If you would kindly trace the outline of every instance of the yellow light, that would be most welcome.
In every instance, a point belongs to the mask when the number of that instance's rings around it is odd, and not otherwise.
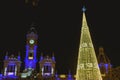
[[[60,78],[66,78],[66,75],[62,74],[61,76],[60,74]]]
[[[101,74],[101,75],[105,77],[105,74]]]
[[[29,57],[29,59],[33,59],[33,57]]]
[[[101,73],[100,74],[100,69],[99,69],[97,60],[94,48],[91,37],[88,25],[87,26],[87,22],[86,17],[84,12],[83,14],[82,25],[81,29],[80,42],[78,56],[77,67],[76,76],[76,80],[102,80]]]

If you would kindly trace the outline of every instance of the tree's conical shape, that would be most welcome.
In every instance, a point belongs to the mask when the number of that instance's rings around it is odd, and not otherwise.
[[[86,19],[85,14],[85,12],[83,12],[82,26],[81,33],[80,43],[78,57],[77,69],[76,74],[76,80],[102,80],[102,79],[99,67],[98,68],[98,63],[97,59],[93,45],[90,34]]]

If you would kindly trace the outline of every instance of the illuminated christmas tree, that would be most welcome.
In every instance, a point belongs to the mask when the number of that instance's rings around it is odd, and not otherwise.
[[[76,74],[76,80],[102,80],[101,73],[100,74],[100,69],[99,69],[97,60],[94,48],[91,38],[89,30],[86,19],[85,14],[85,8],[83,8],[83,16],[82,23],[81,34],[80,43],[78,57],[77,69]]]

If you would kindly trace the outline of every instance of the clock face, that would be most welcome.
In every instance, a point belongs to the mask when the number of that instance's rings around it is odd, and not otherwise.
[[[34,44],[34,40],[31,39],[29,42],[30,44]]]

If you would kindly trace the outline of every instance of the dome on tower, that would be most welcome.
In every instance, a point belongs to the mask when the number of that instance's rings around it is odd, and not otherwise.
[[[105,55],[103,47],[100,47],[99,49],[98,62],[99,63],[110,63],[110,62],[109,58]]]
[[[31,27],[29,31],[27,32],[30,33],[35,33],[36,35],[37,32],[35,28],[36,27]]]

